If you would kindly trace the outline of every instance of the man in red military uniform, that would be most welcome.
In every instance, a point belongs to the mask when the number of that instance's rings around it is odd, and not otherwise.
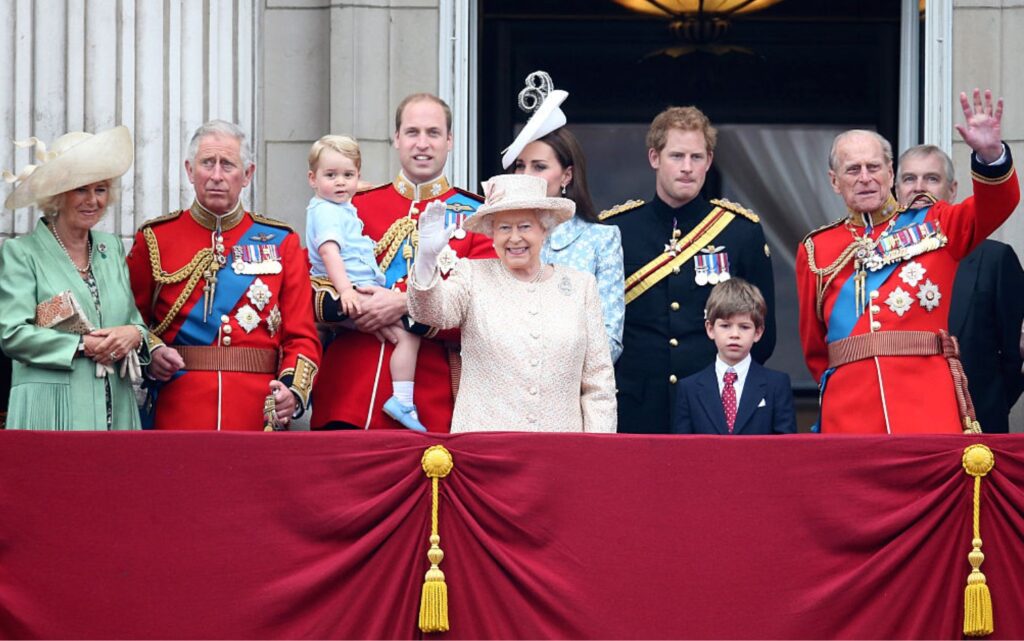
[[[972,108],[965,93],[960,95],[966,122],[956,127],[972,150],[973,196],[956,205],[941,201],[918,209],[900,209],[891,192],[894,177],[891,145],[875,132],[855,130],[838,135],[830,155],[830,175],[834,190],[843,197],[849,211],[848,216],[809,234],[799,248],[796,261],[801,336],[807,366],[821,387],[821,432],[826,433],[956,433],[977,428],[954,342],[946,335],[952,286],[958,262],[1007,219],[1019,202],[1020,190],[1009,149],[1000,139],[1002,100],[993,108],[991,92],[985,91],[985,103],[975,89]]]
[[[444,274],[457,257],[492,258],[496,255],[488,238],[462,230],[461,222],[476,211],[482,199],[474,194],[451,187],[442,172],[452,144],[450,108],[441,99],[430,94],[414,94],[405,98],[397,108],[394,146],[398,150],[401,170],[393,182],[360,193],[352,200],[364,225],[364,233],[377,241],[376,258],[387,279],[387,287],[359,288],[372,296],[364,303],[361,315],[353,317],[357,330],[340,333],[329,345],[324,356],[325,370],[331,373],[330,378],[321,378],[314,390],[312,428],[400,428],[399,424],[381,411],[391,393],[392,385],[388,364],[394,346],[380,338],[377,332],[407,315],[405,287],[409,266],[413,259],[418,217],[428,203],[439,199],[447,204],[446,223],[457,227],[442,258]],[[433,432],[449,432],[458,374],[457,333],[413,324],[408,328],[430,340],[421,341],[416,368],[414,400],[420,422]],[[317,316],[326,320],[331,314],[332,299],[321,292],[316,297]]]
[[[150,389],[151,420],[155,429],[261,430],[276,423],[283,426],[305,410],[321,354],[312,316],[308,260],[297,235],[285,224],[243,210],[239,197],[255,170],[243,131],[231,123],[213,120],[196,130],[184,165],[197,195],[191,207],[147,222],[139,229],[127,262],[136,304],[156,338],[148,373],[156,382]]]

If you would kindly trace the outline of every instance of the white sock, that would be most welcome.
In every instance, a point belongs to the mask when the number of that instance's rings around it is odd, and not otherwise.
[[[412,405],[413,401],[414,381],[393,381],[393,395],[402,403],[406,405]]]

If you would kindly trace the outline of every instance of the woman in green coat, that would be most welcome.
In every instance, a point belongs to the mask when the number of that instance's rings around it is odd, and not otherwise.
[[[50,151],[33,138],[39,166],[26,168],[17,179],[18,185],[5,202],[5,208],[15,209],[35,204],[45,213],[31,234],[6,241],[0,248],[0,346],[14,362],[6,429],[67,430],[127,430],[141,427],[131,379],[138,377],[140,364],[148,361],[145,338],[147,330],[133,300],[126,269],[124,248],[118,237],[91,229],[103,215],[116,187],[117,179],[132,165],[133,143],[126,127],[118,127],[96,135],[80,132],[69,133],[55,140]],[[69,290],[93,330],[80,334],[35,325],[37,306]]]

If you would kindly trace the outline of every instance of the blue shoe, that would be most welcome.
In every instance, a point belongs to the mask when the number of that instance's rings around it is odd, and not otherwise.
[[[428,430],[419,421],[415,405],[406,405],[400,401],[395,396],[391,396],[383,405],[383,412],[387,415],[395,420],[408,429],[419,432],[425,432]]]

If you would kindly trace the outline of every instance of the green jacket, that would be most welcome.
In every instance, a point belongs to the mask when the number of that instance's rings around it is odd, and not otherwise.
[[[70,289],[94,327],[100,328],[131,324],[144,327],[143,320],[135,306],[126,268],[124,249],[120,239],[113,235],[93,230],[93,274],[97,283],[101,303],[102,321],[97,313],[89,289],[46,225],[40,221],[31,234],[6,241],[0,248],[0,346],[13,361],[12,382],[7,421],[7,429],[68,430],[106,430],[106,403],[103,378],[96,378],[94,361],[77,353],[80,337],[74,334],[38,327],[34,324],[36,304]],[[110,376],[113,430],[140,429],[139,413],[130,379]],[[148,362],[148,353],[144,353],[143,362]]]

